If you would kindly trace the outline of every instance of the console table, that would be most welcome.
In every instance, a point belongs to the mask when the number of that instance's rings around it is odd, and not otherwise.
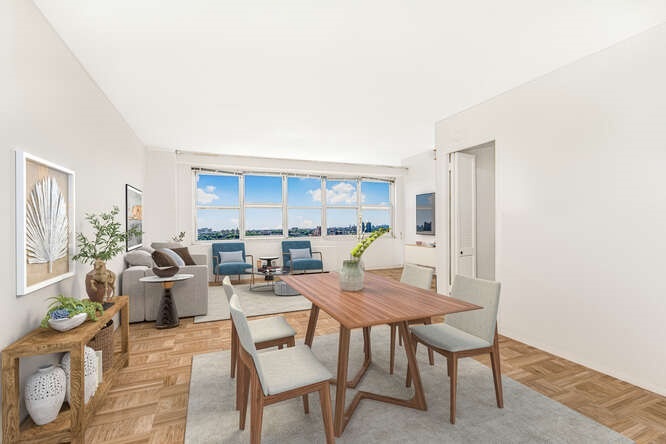
[[[113,379],[120,369],[129,365],[129,296],[116,296],[111,300],[114,304],[93,322],[87,321],[72,330],[60,332],[47,328],[38,328],[2,350],[2,414],[3,442],[9,443],[84,442],[85,431],[95,409],[100,405],[109,389]],[[52,422],[42,426],[36,426],[29,416],[20,424],[21,385],[19,379],[19,361],[21,357],[54,353],[71,352],[71,402],[69,406],[65,403],[58,417]],[[114,355],[113,367],[103,373],[103,381],[87,404],[82,402],[84,398],[84,347],[106,324],[119,311],[121,318],[121,350]]]

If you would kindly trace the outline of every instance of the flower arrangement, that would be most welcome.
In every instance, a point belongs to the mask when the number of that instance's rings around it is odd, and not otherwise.
[[[186,233],[187,232],[182,231],[177,234],[171,237],[174,242],[181,242],[184,240]]]
[[[359,260],[363,254],[369,247],[373,242],[384,234],[389,232],[389,228],[379,228],[373,232],[366,238],[361,237],[361,238],[357,245],[351,250],[350,254],[354,260]],[[366,224],[361,223],[363,232]]]
[[[57,297],[49,298],[54,300],[49,306],[48,310],[40,325],[44,328],[48,327],[48,323],[49,319],[63,319],[70,318],[81,313],[86,313],[89,320],[97,321],[97,311],[103,312],[102,304],[88,300],[82,300],[71,297],[67,297],[59,294]]]

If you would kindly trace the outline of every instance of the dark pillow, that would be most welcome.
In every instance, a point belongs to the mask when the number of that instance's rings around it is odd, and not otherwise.
[[[187,247],[183,247],[181,248],[171,248],[171,250],[178,254],[183,260],[185,263],[185,265],[196,265]]]
[[[167,254],[156,249],[151,255],[157,267],[177,266],[174,260]]]

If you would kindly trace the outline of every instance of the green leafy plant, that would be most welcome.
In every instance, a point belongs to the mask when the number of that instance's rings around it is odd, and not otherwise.
[[[70,318],[80,313],[87,313],[88,319],[93,321],[97,320],[97,311],[103,313],[103,306],[99,303],[85,299],[85,300],[78,299],[71,297],[67,297],[63,295],[59,295],[51,298],[53,301],[49,306],[48,310],[40,325],[44,328],[48,327],[48,320],[52,318]]]
[[[94,238],[89,239],[82,233],[77,233],[76,237],[79,250],[77,254],[73,256],[73,259],[82,263],[94,264],[95,259],[99,259],[105,262],[111,259],[120,253],[124,251],[126,239],[131,236],[136,236],[142,234],[142,231],[136,228],[132,228],[126,231],[122,230],[121,223],[116,220],[119,210],[118,206],[114,206],[110,212],[103,212],[98,214],[92,213],[87,213],[85,219],[90,223],[94,230]]]
[[[379,228],[373,232],[366,238],[362,237],[358,244],[351,250],[350,254],[354,260],[359,260],[363,254],[369,247],[373,242],[384,234],[389,232],[389,229],[385,228]],[[362,231],[364,231],[365,225],[361,223]]]

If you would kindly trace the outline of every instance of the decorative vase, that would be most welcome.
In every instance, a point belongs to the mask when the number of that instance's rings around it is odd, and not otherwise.
[[[86,291],[90,300],[96,302],[101,303],[113,296],[115,289],[116,274],[107,269],[105,263],[100,259],[95,260],[93,270],[86,274],[85,281]]]
[[[95,392],[97,387],[97,355],[94,349],[86,346],[84,350],[84,403],[87,403]],[[66,377],[66,401],[71,404],[70,400],[71,390],[70,378],[71,372],[71,359],[69,351],[62,357],[61,364]]]
[[[359,291],[363,288],[364,274],[364,269],[362,261],[358,260],[344,260],[339,274],[340,288],[344,291]]]
[[[63,369],[52,365],[48,365],[39,368],[28,380],[25,387],[24,394],[27,409],[35,424],[39,425],[43,425],[53,421],[57,417],[66,395],[66,377]]]

